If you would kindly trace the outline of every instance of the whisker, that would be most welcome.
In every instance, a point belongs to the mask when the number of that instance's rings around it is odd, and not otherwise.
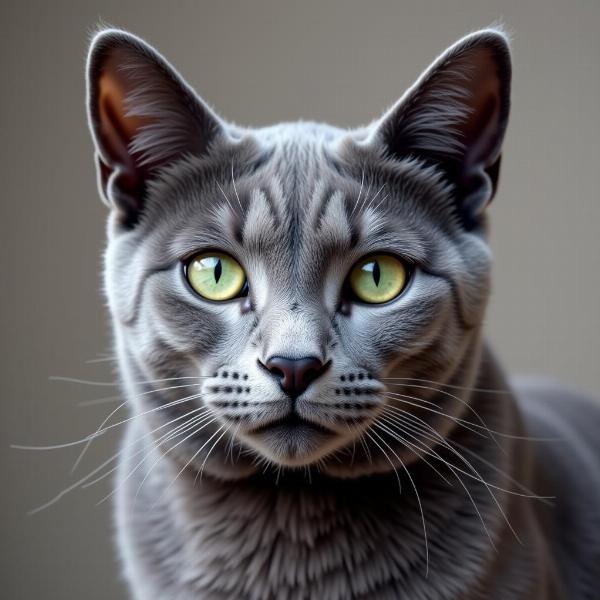
[[[360,191],[359,189],[359,194],[353,209],[352,210],[350,214],[350,218],[352,217],[356,209],[361,197],[364,183],[364,178],[365,172],[364,174],[364,169],[363,167],[362,173]]]
[[[137,471],[158,446],[168,442],[186,433],[199,425],[207,419],[211,417],[209,409],[204,409],[202,412],[159,437],[153,444],[152,448],[144,454],[143,458],[133,467],[125,477],[121,479],[111,492],[100,500],[97,504],[98,506],[113,496]],[[109,471],[91,482],[86,483],[83,487],[88,487],[99,481],[118,469],[119,464]],[[131,458],[138,456],[147,449],[142,448],[131,455]],[[193,411],[183,416],[188,418]]]
[[[497,507],[502,517],[514,536],[518,543],[522,544],[521,540],[509,520],[504,510],[492,490],[494,489],[507,494],[523,497],[531,498],[531,496],[502,488],[486,481],[468,459],[463,456],[455,449],[448,445],[445,447],[467,466],[473,473],[469,473],[461,469],[455,465],[451,467],[466,476],[482,483],[486,488],[490,496]],[[450,464],[446,461],[442,459],[449,467],[450,469]],[[538,497],[532,497],[538,499]]]
[[[407,447],[412,449],[422,461],[430,467],[447,485],[452,486],[451,482],[433,465],[422,455],[424,454],[435,457],[435,451],[428,449],[421,449],[418,445],[407,440],[396,432],[394,432],[385,424],[381,422],[375,422],[374,426],[387,433],[403,444]],[[414,436],[409,436],[414,439],[419,443],[417,438]],[[408,435],[410,434],[404,433]]]
[[[218,443],[223,437],[230,429],[232,425],[230,424],[217,439],[213,444],[207,453],[202,464],[199,472],[200,476],[200,480],[202,479],[203,471],[207,461],[210,455]],[[194,487],[198,476],[198,471],[194,481]],[[208,442],[213,437],[212,435]],[[222,426],[217,432],[221,430]]]
[[[390,392],[382,394],[385,398],[406,404],[442,416],[449,419],[473,433],[482,437],[489,437],[473,428],[483,428],[483,427],[453,416],[437,409],[437,406],[433,403],[416,397],[398,393]],[[409,400],[414,400],[415,402],[409,402]],[[436,408],[429,408],[434,405]],[[416,402],[422,403],[423,404],[418,404]]]
[[[443,445],[461,460],[466,466],[472,470],[474,474],[463,471],[455,465],[452,466],[465,476],[466,476],[480,482],[486,486],[504,493],[526,498],[537,499],[535,500],[544,499],[550,499],[553,497],[524,494],[511,490],[506,489],[490,483],[484,480],[477,470],[473,466],[468,459],[465,458],[454,448],[447,443]],[[389,407],[389,408],[398,410],[397,407]],[[410,413],[406,413],[409,415],[415,417]]]
[[[503,394],[512,393],[507,389],[480,388],[478,387],[467,387],[430,380],[422,378],[402,377],[383,377],[379,380],[384,381],[400,380],[405,381],[415,381],[455,389],[466,391],[487,393],[496,394]]]
[[[375,212],[380,207],[383,202],[389,198],[389,194],[386,194],[381,200],[373,209]]]
[[[54,504],[67,494],[75,489],[117,458],[119,454],[117,454],[108,459],[85,476],[76,482],[64,489],[47,502],[42,505],[28,511],[27,515],[33,515],[38,513],[53,505]]]
[[[442,462],[453,474],[464,490],[476,512],[480,521],[493,549],[497,552],[496,546],[486,524],[480,511],[472,495],[456,471],[456,469],[449,462],[444,460],[438,453],[432,450],[432,456]],[[408,435],[410,435],[400,423],[396,422],[396,426]],[[431,467],[430,463],[426,463]]]
[[[223,190],[218,182],[218,181],[215,180],[215,182],[221,193],[227,202],[232,213],[235,214],[236,212],[233,207],[229,199]]]
[[[371,430],[371,432],[379,438],[392,452],[396,456],[407,476],[415,493],[421,516],[425,544],[426,562],[426,566],[425,577],[428,578],[429,568],[429,551],[427,533],[425,518],[420,496],[413,478],[404,463],[391,447],[385,441],[377,432]],[[370,435],[372,441],[375,441]]]
[[[117,412],[129,402],[126,400],[118,406],[105,418],[97,429],[95,434],[87,441],[71,468],[70,473],[74,473],[81,461],[84,457],[87,450],[93,441],[98,435],[98,434],[114,414]]]
[[[376,193],[371,199],[368,205],[365,210],[369,210],[371,208],[374,201],[378,196],[381,191],[383,190],[386,185],[386,183],[384,183],[379,189]]]
[[[142,416],[180,404],[191,401],[195,399],[200,398],[202,394],[198,393],[167,403],[146,411],[134,415],[128,418],[99,430],[81,439],[61,444],[42,446],[18,445],[14,444],[10,446],[14,449],[38,451],[55,450],[87,443],[91,439],[99,437],[108,431],[114,428],[122,425]]]
[[[371,189],[371,185],[369,184],[367,188],[367,190],[365,194],[362,202],[360,206],[359,208],[358,206],[358,213],[362,212],[364,209],[365,204],[368,199]]]
[[[504,450],[492,434],[488,426],[480,415],[471,404],[448,391],[418,384],[402,383],[387,383],[386,385],[402,386],[421,389],[428,389],[444,395],[457,401],[467,408],[477,419],[480,423],[488,432],[491,438],[502,452],[504,452]]]
[[[57,381],[96,386],[104,386],[117,387],[122,385],[121,382],[106,382],[82,379],[62,376],[50,376],[48,379],[52,381]],[[210,378],[210,376],[182,376],[180,377],[174,377],[151,380],[134,381],[133,384],[143,385],[178,380],[194,379],[194,380]]]
[[[91,364],[116,361],[119,359],[115,356],[107,356],[109,357],[104,357],[92,359],[85,360],[85,364]]]
[[[191,433],[171,447],[165,452],[160,454],[159,458],[154,462],[148,470],[146,474],[139,485],[134,498],[134,503],[137,502],[138,497],[144,484],[148,478],[151,473],[161,460],[168,454],[172,452],[173,450],[192,437],[207,426],[218,419],[214,417],[199,427],[194,429]]]
[[[500,437],[508,439],[541,442],[549,442],[564,441],[560,438],[553,438],[539,437],[523,436],[506,433],[477,424],[467,420],[456,417],[435,409],[427,408],[430,406],[439,406],[431,402],[414,396],[393,392],[386,392],[381,395],[387,397],[391,400],[393,400],[441,415],[453,421],[457,424],[474,433],[483,437],[492,439],[491,434]],[[491,436],[487,436],[476,429],[483,429],[489,432]],[[407,401],[408,399],[423,403],[428,406],[424,406]]]
[[[231,166],[231,172],[232,182],[234,190],[238,203],[240,207],[241,213],[243,216],[244,211],[239,197],[235,181],[234,172],[233,158],[232,157]]]
[[[525,486],[510,475],[489,461],[481,457],[477,453],[463,445],[453,440],[449,440],[449,443],[461,449],[462,451],[467,453],[502,476],[507,478],[510,482],[514,484],[530,497],[545,503],[546,504],[551,506],[554,504],[550,501],[556,498],[553,496],[542,496],[538,495],[532,490]]]
[[[358,438],[362,448],[365,453],[370,464],[374,463],[373,462],[371,453],[369,448],[365,441],[364,436],[364,432],[361,432]],[[358,430],[358,427],[354,426],[354,430]]]
[[[73,473],[84,457],[89,447],[93,441],[98,435],[98,432],[102,430],[111,417],[128,403],[128,399],[116,408],[106,417],[98,428],[95,434],[88,440],[71,469],[71,473]],[[158,390],[152,390],[145,392],[139,394],[136,398],[160,391],[165,391],[169,389],[169,387]],[[183,387],[193,387],[198,384],[189,384]],[[180,386],[171,386],[172,389],[178,389]]]
[[[369,431],[365,430],[365,434],[381,451],[386,459],[390,464],[395,474],[398,483],[400,496],[402,493],[402,484],[398,473],[396,468],[391,460],[387,454],[374,438],[370,435]]]
[[[234,464],[233,449],[236,442],[239,431],[241,427],[241,422],[237,424],[236,429],[234,433],[230,438],[227,448],[226,447],[225,463],[230,454],[231,457],[231,463]]]
[[[105,397],[89,400],[79,402],[78,405],[80,407],[85,407],[97,405],[105,404],[117,401],[123,397],[120,395],[116,396],[111,396]]]
[[[447,445],[448,441],[428,423],[416,415],[409,412],[398,407],[390,406],[389,405],[384,407],[384,412],[389,415],[395,417],[403,422],[408,423],[403,418],[390,411],[395,411],[401,413],[410,419],[419,421],[423,425],[418,429],[417,424],[412,424],[412,426],[416,428],[419,433],[431,441],[435,444]]]
[[[81,384],[95,386],[102,386],[117,387],[121,385],[120,382],[102,382],[82,379],[69,377],[57,376],[50,376],[48,379],[51,381],[59,381],[64,382]]]
[[[88,480],[118,458],[130,445],[120,450],[86,475],[60,492],[58,494],[42,505],[29,511],[27,514],[32,515],[42,511],[56,503],[67,494],[86,483]],[[134,442],[134,443],[155,432],[153,431],[146,434]],[[116,468],[109,471],[113,472]]]
[[[173,424],[174,423],[183,419],[188,419],[188,420],[171,429],[157,438],[154,442],[155,446],[170,440],[171,436],[182,433],[189,430],[193,425],[197,424],[198,420],[204,416],[210,409],[207,407],[198,407],[163,424],[146,433],[121,449],[121,453],[134,446],[141,441],[154,434],[158,431]],[[118,469],[118,465],[91,482],[87,483],[81,487],[87,488],[109,475],[113,472]],[[144,448],[134,453],[131,457],[135,456],[142,452]]]
[[[497,466],[478,455],[477,453],[463,445],[451,439],[447,439],[440,435],[432,426],[416,415],[397,407],[387,406],[383,410],[393,410],[401,413],[409,419],[408,421],[396,415],[390,415],[391,417],[401,421],[403,425],[424,436],[434,443],[439,443],[444,447],[451,451],[450,445],[455,446],[466,452],[513,483],[532,498],[550,504],[549,500],[553,498],[540,496],[522,484]],[[419,423],[414,423],[415,419]],[[432,436],[427,432],[431,432]]]

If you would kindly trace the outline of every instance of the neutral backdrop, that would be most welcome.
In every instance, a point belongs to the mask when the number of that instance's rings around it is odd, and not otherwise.
[[[512,119],[506,142],[500,191],[492,206],[495,289],[486,329],[508,371],[544,373],[600,394],[598,294],[600,290],[599,240],[600,56],[600,3],[591,1],[437,2],[372,1],[232,2],[3,1],[0,8],[1,118],[0,156],[2,275],[0,289],[2,323],[1,388],[1,469],[0,596],[7,599],[116,599],[126,597],[111,541],[110,502],[97,503],[111,491],[110,478],[85,490],[73,491],[39,514],[27,517],[26,511],[44,503],[114,454],[119,435],[99,439],[74,475],[68,474],[78,448],[41,452],[11,450],[9,444],[45,444],[72,441],[92,431],[116,404],[85,404],[118,393],[112,386],[94,386],[51,380],[57,376],[113,382],[109,328],[99,280],[106,210],[97,197],[90,140],[85,119],[83,69],[89,34],[102,22],[130,29],[156,45],[223,116],[240,124],[261,125],[280,120],[314,119],[352,127],[369,121],[390,105],[441,50],[469,31],[501,20],[514,37],[514,86]]]

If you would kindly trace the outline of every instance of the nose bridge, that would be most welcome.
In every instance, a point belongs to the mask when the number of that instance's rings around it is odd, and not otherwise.
[[[327,335],[327,327],[324,309],[313,303],[303,306],[300,300],[289,297],[273,306],[262,316],[262,328],[264,344],[262,351],[265,360],[274,356],[280,356],[295,359],[311,356],[325,362],[325,350]]]

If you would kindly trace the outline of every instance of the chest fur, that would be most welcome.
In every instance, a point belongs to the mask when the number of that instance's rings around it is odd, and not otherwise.
[[[171,481],[177,471],[164,460],[144,483],[136,501],[132,502],[144,473],[127,481],[120,493],[118,517],[122,551],[131,571],[128,575],[152,590],[138,598],[156,597],[195,598],[293,599],[326,598],[333,600],[356,598],[477,598],[478,583],[489,567],[492,548],[473,504],[466,493],[456,493],[456,485],[423,486],[420,476],[431,482],[431,475],[414,473],[420,504],[408,479],[390,476],[348,481],[323,480],[316,475],[311,483],[305,475],[275,479],[259,478],[237,482],[221,482],[208,478],[196,479],[194,474],[182,473],[164,495],[165,481]],[[493,503],[484,486],[465,483],[491,534],[502,527],[494,516]]]

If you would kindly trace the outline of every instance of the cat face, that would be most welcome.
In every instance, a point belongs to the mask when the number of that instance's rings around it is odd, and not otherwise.
[[[479,347],[479,331],[489,289],[490,254],[485,239],[485,207],[495,192],[502,140],[508,116],[510,66],[505,37],[491,29],[467,37],[448,50],[387,114],[370,126],[352,132],[312,123],[285,124],[254,131],[226,125],[198,98],[160,55],[132,35],[110,29],[94,38],[88,66],[90,124],[96,145],[100,191],[111,210],[106,265],[106,286],[124,378],[134,404],[157,442],[181,462],[224,476],[251,473],[261,462],[293,468],[315,465],[329,473],[348,477],[410,463],[426,445],[425,438],[389,436],[389,421],[410,412],[438,435],[444,435],[467,404],[449,394],[435,411],[427,403],[431,390],[416,390],[419,381],[468,382]]]

